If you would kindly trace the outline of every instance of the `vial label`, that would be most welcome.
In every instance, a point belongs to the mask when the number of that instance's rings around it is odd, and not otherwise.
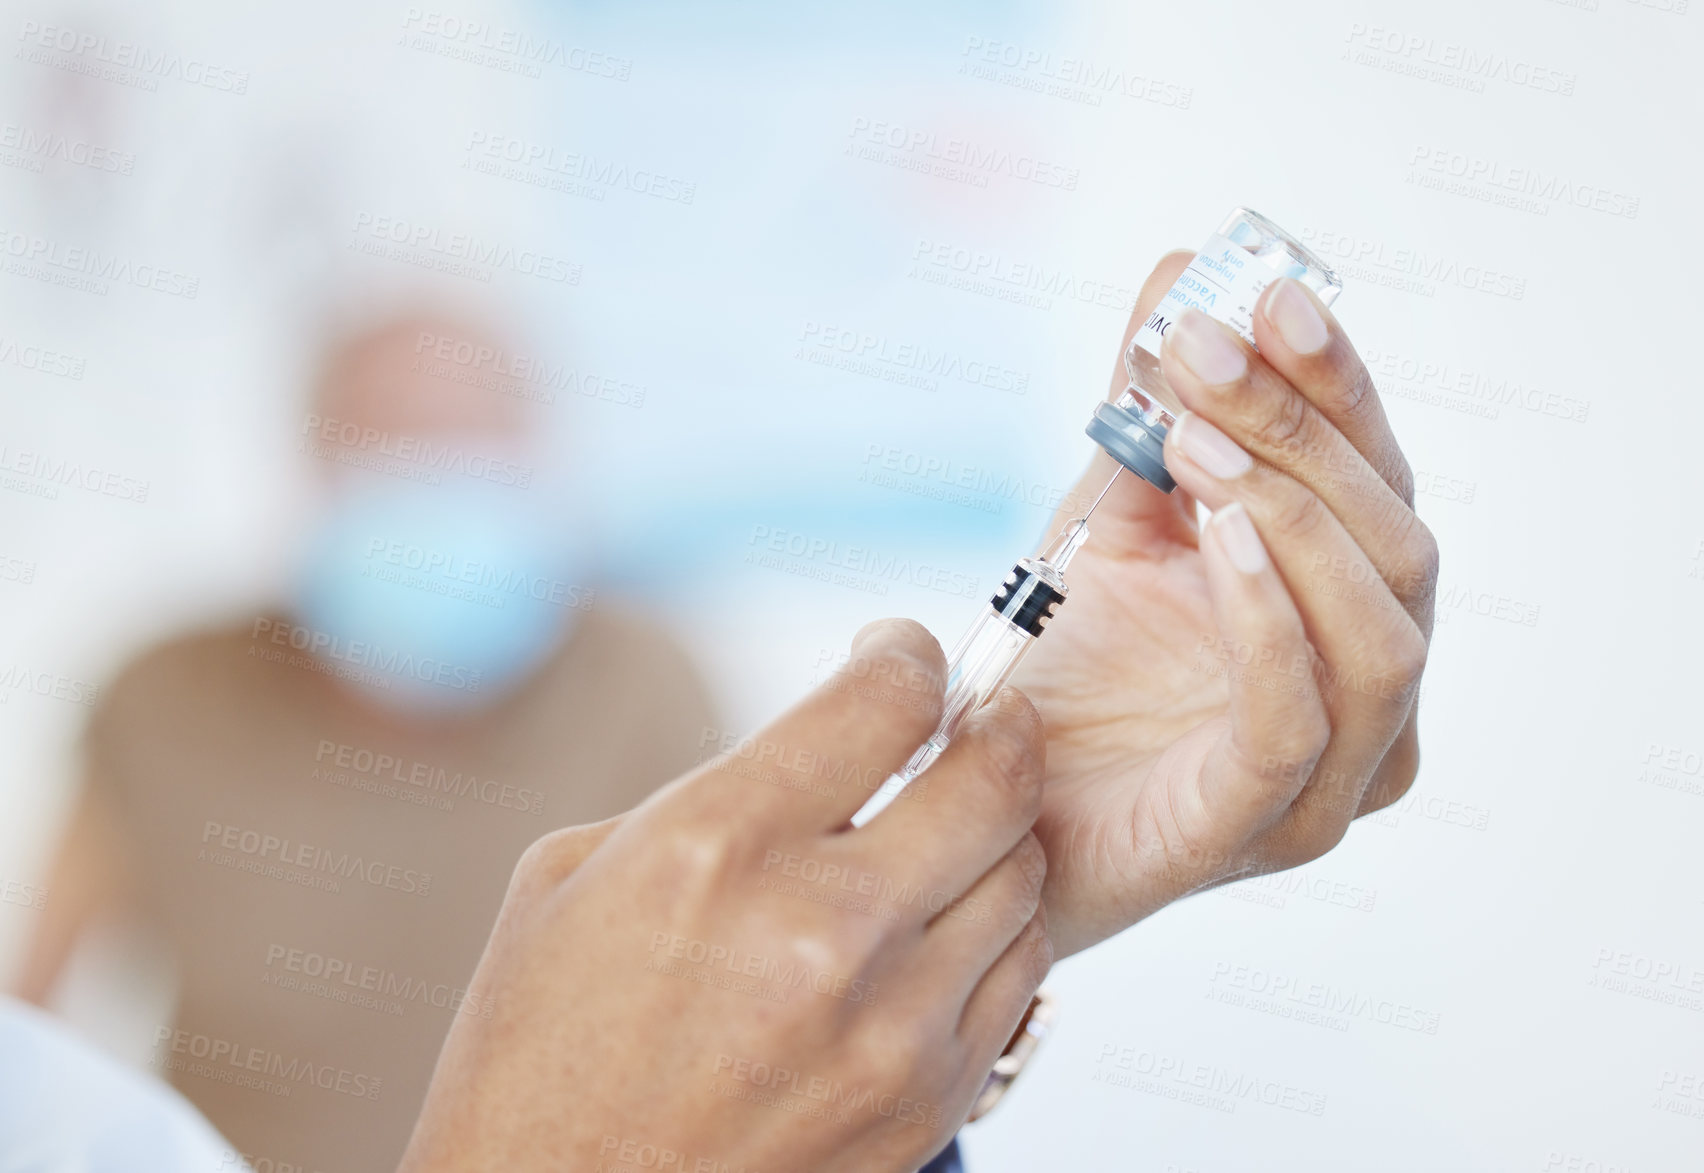
[[[1134,343],[1158,358],[1164,336],[1178,316],[1191,306],[1232,327],[1253,347],[1252,310],[1262,290],[1280,275],[1245,249],[1225,237],[1215,235],[1210,238],[1135,334]]]

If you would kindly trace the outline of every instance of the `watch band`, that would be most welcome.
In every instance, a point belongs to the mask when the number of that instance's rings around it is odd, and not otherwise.
[[[1044,990],[1038,990],[1002,1054],[996,1061],[973,1105],[968,1118],[972,1123],[984,1116],[996,1106],[1050,1031],[1057,1016],[1057,1000]]]

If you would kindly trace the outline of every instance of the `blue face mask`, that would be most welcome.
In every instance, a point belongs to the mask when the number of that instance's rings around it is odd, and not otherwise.
[[[551,519],[526,491],[475,482],[426,486],[407,482],[348,490],[320,523],[308,545],[297,592],[297,615],[312,645],[340,678],[391,709],[426,714],[472,709],[496,702],[542,663],[594,601],[568,525]]]

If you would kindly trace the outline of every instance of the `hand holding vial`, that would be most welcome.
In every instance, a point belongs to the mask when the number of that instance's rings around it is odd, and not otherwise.
[[[1413,477],[1355,348],[1319,297],[1301,282],[1280,278],[1263,287],[1247,323],[1259,351],[1229,326],[1194,308],[1166,323],[1159,367],[1183,410],[1164,437],[1164,467],[1180,490],[1168,495],[1134,475],[1120,476],[1094,515],[1094,535],[1071,565],[1071,607],[1062,608],[1013,679],[1036,703],[1047,727],[1048,783],[1036,832],[1048,855],[1047,903],[1051,933],[1060,957],[1087,947],[1193,891],[1310,861],[1337,844],[1354,818],[1399,800],[1418,772],[1416,699],[1432,627],[1438,547],[1413,510]],[[1178,251],[1163,258],[1144,286],[1123,340],[1127,349],[1195,255]],[[1073,498],[1091,500],[1121,465],[1099,453]],[[1110,399],[1123,397],[1132,380],[1123,361],[1116,365]],[[1073,516],[1070,505],[1051,523],[1055,532]],[[1197,501],[1213,514],[1198,526]]]

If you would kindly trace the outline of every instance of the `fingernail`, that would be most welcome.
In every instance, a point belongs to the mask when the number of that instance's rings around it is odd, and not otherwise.
[[[1211,522],[1222,546],[1234,567],[1245,575],[1259,574],[1268,564],[1268,557],[1263,544],[1244,506],[1237,501],[1222,507],[1212,515]]]
[[[1174,353],[1197,377],[1211,387],[1237,382],[1246,373],[1247,365],[1243,352],[1228,330],[1199,310],[1192,309],[1185,312],[1165,335]]]
[[[1172,435],[1185,456],[1211,475],[1222,480],[1234,479],[1246,473],[1252,466],[1252,457],[1229,437],[1205,419],[1193,413],[1185,413],[1172,427]]]
[[[1284,342],[1293,352],[1303,355],[1312,354],[1324,348],[1329,337],[1325,322],[1304,290],[1293,278],[1283,278],[1268,299],[1266,306],[1266,316]]]

